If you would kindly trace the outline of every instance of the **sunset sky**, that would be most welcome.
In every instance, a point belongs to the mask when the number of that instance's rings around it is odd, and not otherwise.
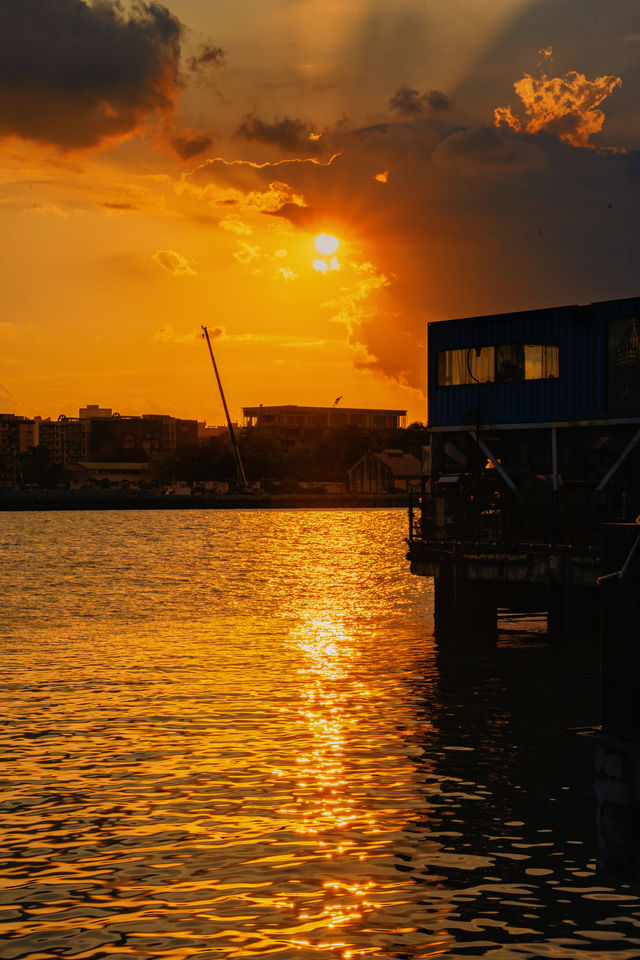
[[[640,20],[637,0],[209,0],[167,0],[167,4],[69,0],[2,0],[0,7],[0,412],[48,416],[77,415],[78,406],[97,402],[125,414],[163,413],[223,422],[200,326],[209,326],[233,417],[246,405],[284,403],[329,405],[341,394],[344,405],[407,408],[410,420],[425,419],[425,333],[430,320],[639,295],[638,222],[640,191]],[[320,232],[340,240],[336,254],[321,256],[313,245]]]

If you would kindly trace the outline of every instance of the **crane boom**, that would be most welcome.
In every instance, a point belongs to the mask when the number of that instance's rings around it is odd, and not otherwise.
[[[248,484],[235,433],[228,409],[219,373],[212,347],[207,327],[203,325],[202,328],[207,344],[221,398],[226,418],[236,466],[237,480],[243,490],[247,490]]]

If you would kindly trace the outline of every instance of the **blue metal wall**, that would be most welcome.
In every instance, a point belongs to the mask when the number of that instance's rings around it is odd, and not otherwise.
[[[609,317],[640,316],[640,298],[594,303],[584,307],[572,306],[431,323],[428,327],[428,377],[429,425],[433,427],[481,423],[524,423],[600,419],[622,416],[619,411],[609,415],[607,408],[607,366],[606,362],[607,322]],[[439,387],[437,381],[437,355],[438,351],[522,342],[538,342],[542,340],[558,341],[559,347],[559,378],[508,383],[488,383]],[[640,411],[625,411],[627,417]]]

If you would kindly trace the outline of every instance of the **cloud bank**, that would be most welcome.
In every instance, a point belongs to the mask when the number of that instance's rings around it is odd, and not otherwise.
[[[218,159],[201,165],[191,179],[201,188],[234,186],[238,207],[282,217],[304,231],[329,230],[358,250],[358,259],[342,263],[341,275],[349,289],[326,306],[334,320],[342,324],[351,343],[366,354],[357,364],[410,387],[424,389],[426,324],[430,321],[637,294],[635,209],[640,198],[640,155],[593,151],[581,117],[589,124],[597,97],[616,86],[612,77],[584,83],[578,79],[567,126],[543,122],[503,127],[472,123],[452,105],[446,110],[405,111],[406,119],[350,130],[342,122],[324,133],[335,153],[330,162],[290,160],[268,163],[226,163]],[[357,265],[368,265],[359,278],[354,275]],[[246,250],[246,263],[255,251]]]

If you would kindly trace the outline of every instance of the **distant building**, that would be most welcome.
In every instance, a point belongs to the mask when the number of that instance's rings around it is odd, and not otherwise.
[[[206,422],[197,421],[197,438],[200,443],[205,442],[211,438],[220,436],[227,437],[229,432],[227,425],[215,426],[207,426]],[[233,425],[236,430],[239,428],[237,423]]]
[[[88,421],[91,425],[91,437],[89,449],[89,456],[84,459],[96,462],[116,461],[120,463],[129,462],[144,462],[156,455],[171,455],[185,446],[197,443],[197,422],[193,420],[182,420],[165,415],[148,414],[141,417],[125,417],[115,416],[108,419],[100,418]]]
[[[61,417],[57,420],[38,420],[37,445],[46,448],[50,451],[52,462],[59,464],[68,464],[87,459],[89,446],[91,427],[91,421]]]
[[[349,489],[356,492],[369,493],[396,492],[409,490],[411,486],[417,486],[422,478],[421,461],[413,455],[394,449],[386,449],[381,452],[369,451],[356,462],[348,471]]]
[[[0,417],[0,478],[14,483],[16,468],[15,464],[17,455],[20,450],[20,439],[22,426],[27,422],[25,418],[14,414],[2,413]]]
[[[96,404],[90,404],[85,407],[79,409],[79,419],[87,419],[110,418],[113,416],[111,408],[102,408]]]
[[[121,484],[125,482],[132,485],[136,485],[148,476],[148,465],[146,461],[140,463],[131,461],[122,462],[112,461],[102,462],[84,461],[78,463],[77,467],[83,470],[87,481],[98,483],[107,481],[111,484]]]
[[[243,407],[244,425],[282,429],[289,431],[298,429],[319,428],[336,428],[353,425],[369,430],[382,430],[395,429],[406,426],[406,410],[373,409],[366,408],[326,407],[287,405],[266,406],[260,405],[256,407]]]
[[[185,420],[165,415],[150,414],[139,417],[123,417],[97,405],[88,405],[79,409],[80,417],[72,418],[62,415],[55,420],[38,417],[31,419],[13,414],[0,414],[0,479],[3,485],[13,486],[20,481],[21,469],[18,456],[33,447],[48,451],[51,463],[65,466],[70,484],[77,485],[88,482],[134,483],[148,475],[150,461],[155,456],[171,456],[184,447],[198,444],[198,426],[196,420]]]
[[[13,455],[14,450],[17,449],[20,433],[20,425],[25,422],[25,418],[13,414],[5,413],[0,413],[0,455]]]
[[[39,428],[40,418],[36,418],[31,420],[24,419],[19,426],[19,452],[21,453],[32,447],[37,447],[39,443]]]
[[[175,449],[180,449],[186,446],[197,444],[198,440],[198,432],[197,421],[177,418],[170,418],[175,425]]]
[[[62,415],[56,420],[39,418],[29,419],[11,414],[0,414],[0,462],[11,465],[18,454],[32,447],[41,447],[48,450],[53,463],[64,465],[89,462],[96,463],[144,463],[155,455],[171,455],[182,448],[198,442],[197,421],[152,414],[139,417],[123,417],[90,405],[80,409],[80,418],[70,418]],[[94,409],[100,411],[98,416],[93,416]]]

